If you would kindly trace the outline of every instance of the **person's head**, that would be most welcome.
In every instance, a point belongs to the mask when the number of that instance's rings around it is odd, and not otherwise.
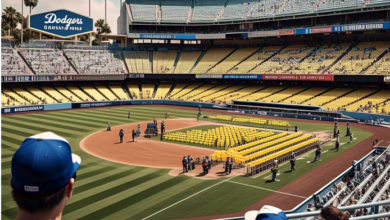
[[[320,214],[321,220],[348,220],[349,218],[346,214],[335,207],[334,206],[330,206],[322,209],[321,210]]]
[[[288,220],[288,219],[284,212],[280,209],[272,206],[266,205],[259,210],[260,211],[255,210],[246,212],[244,217],[245,219],[246,220]]]
[[[76,172],[80,165],[81,161],[80,157],[72,153],[68,142],[63,138],[51,132],[45,132],[30,137],[24,140],[13,156],[11,163],[11,172],[12,176],[10,182],[12,189],[12,195],[14,200],[18,206],[20,215],[29,215],[30,217],[39,214],[53,214],[61,215],[63,209],[67,201],[72,195],[74,182],[76,178]]]

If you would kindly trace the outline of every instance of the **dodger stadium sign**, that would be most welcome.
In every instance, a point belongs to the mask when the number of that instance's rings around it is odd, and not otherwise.
[[[66,38],[87,33],[92,32],[93,30],[93,19],[67,10],[62,9],[53,11],[35,14],[29,16],[28,28],[33,30],[63,38]]]

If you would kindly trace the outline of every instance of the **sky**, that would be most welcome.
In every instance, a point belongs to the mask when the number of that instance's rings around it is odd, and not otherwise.
[[[87,16],[89,15],[89,0],[39,0],[37,7],[32,10],[32,14],[36,13],[49,11],[59,9],[65,9]],[[111,28],[112,34],[117,34],[117,19],[120,14],[119,8],[120,0],[107,0],[107,22]],[[104,19],[105,14],[104,10],[105,8],[105,4],[104,0],[91,0],[91,16],[95,22],[99,19]],[[1,10],[5,9],[3,8],[11,6],[14,7],[17,11],[21,12],[22,0],[1,0]],[[23,15],[26,16],[29,14],[29,8],[24,6],[23,9]]]

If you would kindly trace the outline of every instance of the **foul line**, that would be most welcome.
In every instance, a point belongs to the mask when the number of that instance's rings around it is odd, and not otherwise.
[[[183,199],[165,208],[160,210],[160,211],[154,213],[142,219],[143,220],[147,219],[159,213],[176,205],[188,199],[205,191],[220,184],[224,182],[226,182],[235,177],[234,175],[233,177],[231,177],[223,181],[217,183],[202,190]]]
[[[278,191],[264,188],[255,186],[242,183],[231,181],[226,181],[228,182],[237,184],[246,186],[260,189],[273,192],[287,195],[297,197],[306,199],[308,197],[305,197],[301,196],[288,193]]]

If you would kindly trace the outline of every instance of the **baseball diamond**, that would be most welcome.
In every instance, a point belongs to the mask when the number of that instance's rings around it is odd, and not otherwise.
[[[171,111],[170,119],[165,120],[167,133],[195,129],[200,126],[229,126],[225,120],[223,123],[203,121],[198,123],[194,118],[198,109],[193,108],[166,106],[132,106],[128,107],[112,107],[38,113],[19,114],[4,116],[2,120],[2,155],[3,201],[9,201],[2,204],[2,218],[7,219],[14,219],[17,210],[8,188],[9,170],[12,153],[19,145],[24,137],[37,133],[49,130],[68,139],[74,152],[81,156],[84,162],[80,168],[75,186],[73,199],[69,201],[64,211],[64,219],[109,219],[126,216],[132,219],[206,219],[242,215],[248,210],[265,204],[276,205],[283,209],[291,209],[332,179],[349,166],[352,159],[361,157],[370,151],[372,139],[388,139],[388,130],[378,127],[350,124],[357,140],[347,145],[348,137],[340,137],[341,147],[338,153],[330,150],[333,146],[324,144],[323,151],[329,150],[321,156],[320,160],[314,163],[306,163],[314,158],[314,151],[298,156],[296,172],[288,173],[289,166],[280,163],[280,171],[276,182],[269,182],[268,172],[249,177],[244,176],[243,169],[238,168],[230,175],[220,175],[224,170],[221,164],[213,165],[209,176],[202,179],[200,166],[188,175],[180,172],[182,156],[190,155],[195,158],[210,155],[219,150],[217,147],[187,146],[182,143],[139,137],[136,142],[132,142],[129,132],[140,124],[142,128],[155,117],[159,121],[164,120],[166,110]],[[333,126],[330,122],[314,122],[297,119],[282,120],[299,127],[302,132],[309,130],[314,134],[320,132],[331,133]],[[205,115],[224,115],[234,117],[242,117],[241,113],[228,113],[217,110],[203,109]],[[118,144],[117,130],[122,128],[125,132],[124,144]],[[263,116],[251,116],[250,119],[276,120],[275,117]],[[111,121],[112,131],[106,131],[105,126],[106,121]],[[129,121],[126,116],[128,111],[133,115]],[[281,130],[273,130],[273,132],[284,134]],[[340,124],[340,129],[345,130],[345,125]],[[247,127],[253,129],[257,127]]]
[[[342,220],[389,220],[390,214],[390,0],[87,0],[50,1],[46,0],[2,0],[1,38],[1,219],[18,220],[114,220],[314,220],[319,219]]]

